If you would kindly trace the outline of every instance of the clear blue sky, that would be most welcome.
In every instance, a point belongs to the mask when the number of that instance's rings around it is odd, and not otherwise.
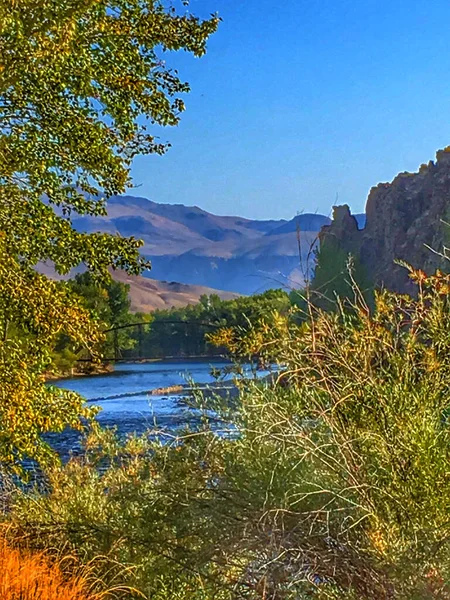
[[[167,55],[167,62],[178,68],[182,77],[190,82],[193,90],[186,98],[187,109],[178,128],[162,130],[161,137],[174,145],[167,155],[141,157],[136,160],[132,173],[139,188],[132,192],[160,202],[194,204],[217,214],[234,214],[254,218],[290,218],[300,211],[329,213],[338,193],[340,203],[348,203],[355,212],[362,212],[370,186],[392,179],[399,171],[415,171],[420,164],[434,158],[435,150],[450,144],[450,0],[252,0],[191,0],[191,10],[201,16],[217,11],[223,19],[217,34],[210,41],[208,54],[200,60],[186,55]]]

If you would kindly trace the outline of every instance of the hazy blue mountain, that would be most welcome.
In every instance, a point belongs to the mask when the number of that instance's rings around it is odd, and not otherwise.
[[[311,250],[316,243],[319,230],[322,226],[330,223],[329,217],[317,214],[301,214],[290,220],[253,220],[240,217],[215,215],[195,206],[160,204],[144,198],[130,196],[112,197],[108,204],[108,216],[103,218],[78,217],[73,220],[75,227],[82,232],[102,231],[140,238],[144,241],[143,254],[151,259],[153,268],[147,275],[153,279],[205,286],[238,293],[249,294],[275,287],[298,287],[303,285],[305,277],[311,273],[313,267]],[[300,258],[297,236],[297,223],[302,233]]]
[[[280,226],[269,231],[266,235],[274,235],[297,232],[297,228],[301,232],[315,232],[320,231],[321,227],[325,225],[329,225],[331,222],[330,218],[320,214],[299,214],[291,220],[286,222]]]

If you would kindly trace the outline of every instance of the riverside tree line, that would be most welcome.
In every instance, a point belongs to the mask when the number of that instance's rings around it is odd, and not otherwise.
[[[270,290],[262,294],[222,301],[217,295],[202,296],[198,304],[146,313],[134,313],[130,311],[129,285],[111,280],[106,282],[95,281],[87,271],[60,285],[76,295],[105,334],[96,347],[95,357],[114,357],[118,347],[120,358],[131,360],[146,358],[218,356],[228,352],[227,348],[214,345],[213,334],[225,327],[235,327],[244,331],[264,315],[269,316],[275,311],[286,315],[295,297],[282,290]],[[75,370],[95,371],[97,364],[86,360],[86,351],[75,341],[63,334],[57,340],[52,353],[53,361],[49,371],[63,375]]]

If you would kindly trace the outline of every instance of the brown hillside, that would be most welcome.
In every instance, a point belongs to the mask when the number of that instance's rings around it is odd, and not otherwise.
[[[221,299],[225,300],[234,299],[240,295],[230,292],[226,292],[202,286],[161,281],[139,276],[130,276],[122,271],[117,271],[112,274],[115,280],[130,285],[131,310],[135,312],[151,312],[158,309],[165,309],[173,307],[181,307],[190,304],[196,304],[202,295],[206,295],[217,294]]]

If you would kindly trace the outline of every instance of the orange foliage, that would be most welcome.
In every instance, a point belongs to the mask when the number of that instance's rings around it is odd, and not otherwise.
[[[0,600],[94,600],[95,596],[89,593],[87,581],[81,576],[66,578],[58,565],[53,565],[43,553],[37,553],[25,552],[11,548],[4,542],[0,540]]]

